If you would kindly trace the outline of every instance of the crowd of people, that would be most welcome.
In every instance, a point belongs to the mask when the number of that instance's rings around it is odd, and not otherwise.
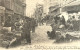
[[[63,34],[60,32],[64,32],[65,35],[65,31],[68,32],[69,31],[73,31],[71,32],[75,31],[79,31],[80,28],[79,23],[80,25],[79,15],[77,19],[76,16],[72,15],[71,17],[69,14],[68,18],[69,16],[68,20],[64,20],[66,19],[65,16],[62,15],[60,18],[60,15],[59,15],[55,17],[54,18],[52,24],[51,25],[52,29],[51,33],[50,31],[47,31],[47,33],[51,40],[52,39],[53,39],[58,38],[58,43],[60,40],[64,41],[61,39],[65,39],[66,36],[66,39],[71,39],[69,37],[72,37],[77,39],[78,38],[74,37],[73,36],[68,34],[68,36],[68,38],[66,34],[64,38],[61,34]],[[58,37],[58,35],[61,36],[62,37]],[[60,34],[58,34],[58,33],[59,33]],[[57,39],[56,39],[56,40],[57,40]]]
[[[16,35],[18,31],[20,34],[21,32],[21,35],[17,35],[21,37],[14,39],[16,40],[12,39],[11,43],[6,47],[8,47],[14,43],[16,42],[16,43],[20,42],[20,44],[22,40],[25,39],[26,39],[27,44],[31,44],[31,33],[35,33],[35,29],[37,25],[36,20],[33,18],[29,18],[25,17],[24,19],[18,18],[16,19],[14,23],[12,21],[11,23],[10,16],[5,22],[4,27],[10,28],[11,26],[11,31],[8,32],[17,32],[15,33]],[[52,31],[50,32],[48,31],[47,33],[50,38],[51,39],[56,38],[56,31],[60,31],[69,30],[78,31],[79,29],[78,30],[79,26],[78,24],[80,23],[78,23],[80,18],[79,16],[77,20],[76,17],[74,15],[72,16],[69,15],[69,17],[67,21],[64,19],[66,19],[64,15],[63,14],[60,18],[60,15],[58,15],[54,17],[53,18],[52,22],[50,26],[52,27]],[[44,20],[42,20],[42,25],[44,22]],[[48,16],[48,18],[49,18],[49,17]],[[76,26],[76,24],[77,24],[77,25]]]
[[[8,46],[7,44],[7,48],[14,44],[15,42],[16,44],[20,42],[21,44],[21,40],[22,42],[25,38],[26,39],[26,43],[29,44],[31,44],[31,33],[35,33],[35,29],[37,25],[36,22],[37,21],[33,18],[31,18],[25,17],[24,20],[20,18],[17,18],[17,21],[16,19],[14,23],[11,23],[10,18],[8,18],[4,25],[5,28],[3,29],[8,28],[7,31],[8,29],[8,33],[13,32],[13,34],[16,33],[14,34],[18,36],[19,37],[14,37],[10,42]],[[11,29],[9,29],[10,26]],[[10,30],[10,31],[9,32],[9,30]],[[17,35],[18,34],[20,35]],[[16,38],[16,39],[15,40],[15,38]]]

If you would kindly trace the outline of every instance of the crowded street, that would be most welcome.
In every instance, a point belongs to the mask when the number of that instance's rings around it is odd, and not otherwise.
[[[35,36],[31,36],[33,37],[37,37],[33,39],[33,43],[36,43],[34,44],[39,43],[46,43],[46,41],[51,41],[48,37],[47,32],[47,31],[51,31],[52,30],[51,26],[41,25],[43,26],[39,26],[36,28],[35,35],[33,34],[35,33],[31,33]],[[52,43],[54,41],[50,42]]]
[[[74,49],[80,50],[80,44],[79,46],[80,42],[80,0],[0,0],[0,50],[60,50],[58,49],[63,50],[67,49],[70,50],[76,50]]]

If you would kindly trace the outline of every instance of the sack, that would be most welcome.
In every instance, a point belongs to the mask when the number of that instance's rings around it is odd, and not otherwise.
[[[7,32],[11,32],[11,27],[3,27],[3,29],[9,31]]]

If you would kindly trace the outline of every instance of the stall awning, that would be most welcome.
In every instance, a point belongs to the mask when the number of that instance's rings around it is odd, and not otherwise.
[[[80,5],[76,5],[72,6],[67,6],[63,8],[63,11],[70,11],[79,12],[80,10]]]
[[[73,12],[80,12],[80,1],[77,1],[73,2],[69,4],[62,8],[62,11]]]

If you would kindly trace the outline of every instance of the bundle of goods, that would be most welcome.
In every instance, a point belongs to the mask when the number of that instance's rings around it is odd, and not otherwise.
[[[5,47],[11,43],[15,38],[19,38],[21,36],[21,32],[8,32],[8,31],[4,29],[5,30],[1,30],[0,37],[0,43],[1,41],[0,45],[1,47]]]
[[[80,32],[79,31],[71,32],[63,32],[60,31],[56,32],[56,42],[59,42],[57,43],[62,42],[69,42],[73,41],[78,40],[80,39]]]
[[[73,30],[76,31],[80,30],[79,29],[79,26],[80,22],[78,21],[72,21],[73,26]]]

